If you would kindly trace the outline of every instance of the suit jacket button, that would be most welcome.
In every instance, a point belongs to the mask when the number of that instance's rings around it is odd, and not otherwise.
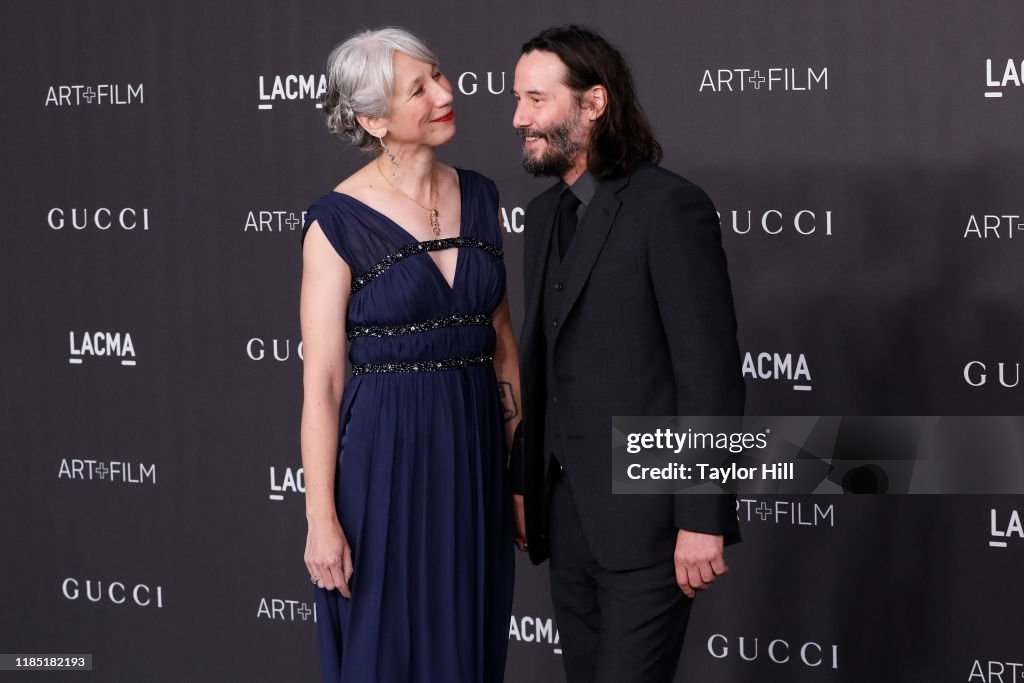
[[[555,283],[554,288],[555,290],[561,292],[564,288],[564,284],[560,281]]]

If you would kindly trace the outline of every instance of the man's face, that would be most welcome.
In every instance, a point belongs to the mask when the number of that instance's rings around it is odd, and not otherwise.
[[[533,51],[521,56],[516,66],[513,93],[517,103],[513,123],[523,140],[522,162],[525,169],[534,176],[561,176],[585,159],[588,141],[589,123],[584,119],[582,110],[573,92],[565,83],[566,66],[555,54],[543,51]]]

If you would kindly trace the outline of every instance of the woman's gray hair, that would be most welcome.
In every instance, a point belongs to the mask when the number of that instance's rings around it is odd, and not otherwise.
[[[380,151],[382,147],[378,139],[369,134],[357,121],[356,115],[385,116],[389,113],[389,100],[394,91],[393,59],[395,52],[400,52],[416,60],[437,66],[438,60],[420,39],[404,29],[395,26],[373,30],[364,30],[352,36],[334,48],[328,57],[326,66],[327,88],[322,100],[323,111],[326,116],[328,129],[339,137],[365,151]]]

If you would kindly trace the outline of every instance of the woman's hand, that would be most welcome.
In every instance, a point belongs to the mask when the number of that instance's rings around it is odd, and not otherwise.
[[[338,589],[347,600],[351,598],[349,583],[353,574],[352,552],[344,533],[336,519],[328,522],[310,523],[308,529],[304,560],[311,577],[320,577],[316,584],[328,590]]]

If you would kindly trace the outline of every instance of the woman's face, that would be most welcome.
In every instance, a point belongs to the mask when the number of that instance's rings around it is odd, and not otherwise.
[[[455,132],[452,90],[451,84],[441,73],[437,66],[418,61],[402,53],[396,52],[393,64],[395,89],[390,101],[390,114],[386,117],[388,144],[421,144],[436,147],[450,140]]]

